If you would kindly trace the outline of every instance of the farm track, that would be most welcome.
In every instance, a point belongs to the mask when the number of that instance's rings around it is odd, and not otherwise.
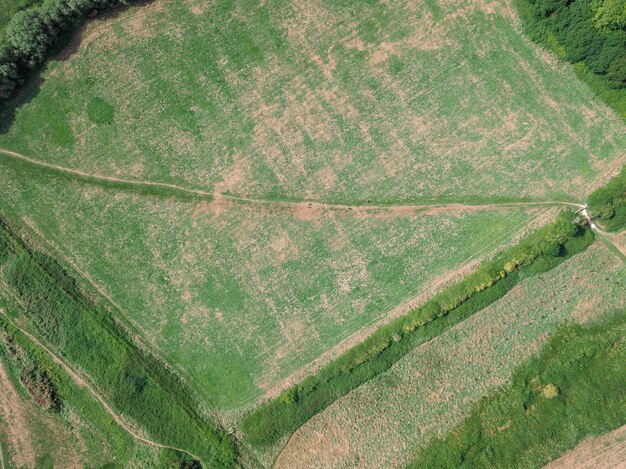
[[[49,355],[51,359],[65,371],[79,387],[83,387],[102,405],[105,410],[121,428],[135,439],[145,444],[164,449],[168,449],[184,453],[201,462],[201,458],[183,449],[159,443],[139,435],[125,423],[119,415],[111,408],[100,394],[84,379],[60,358],[42,343],[34,336],[20,327],[11,320],[1,308],[0,313],[6,321],[28,338],[33,344],[41,349]]]
[[[0,148],[0,153],[10,158],[47,170],[77,177],[93,183],[108,183],[132,189],[153,189],[170,191],[172,195],[199,197],[216,201],[225,200],[241,203],[262,205],[294,209],[312,208],[342,211],[351,211],[356,208],[361,212],[374,212],[392,209],[421,210],[459,211],[478,210],[492,210],[510,207],[510,208],[540,206],[571,206],[579,208],[583,207],[581,203],[552,200],[538,201],[521,201],[478,203],[465,202],[455,203],[439,203],[435,201],[431,203],[415,204],[365,205],[327,204],[323,202],[305,201],[283,201],[223,194],[218,192],[187,188],[173,184],[141,180],[133,180],[108,176],[96,175],[73,169],[40,161],[10,150]]]

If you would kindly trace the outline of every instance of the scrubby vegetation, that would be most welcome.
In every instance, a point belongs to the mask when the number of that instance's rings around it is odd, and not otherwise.
[[[624,167],[619,175],[610,180],[606,185],[598,189],[590,195],[589,199],[590,211],[591,215],[609,231],[616,231],[626,228],[626,167]]]
[[[505,251],[494,260],[484,263],[477,271],[458,283],[451,286],[417,309],[381,328],[366,340],[323,368],[318,374],[307,378],[297,385],[283,392],[279,397],[264,404],[250,414],[241,424],[248,439],[255,444],[271,444],[283,436],[292,432],[335,400],[361,384],[387,369],[414,347],[436,336],[449,327],[499,299],[517,283],[521,277],[533,275],[551,269],[570,256],[583,250],[594,240],[591,231],[574,223],[574,215],[568,211],[560,214],[557,221],[524,238],[518,245]]]
[[[13,4],[13,8],[4,13],[5,18],[8,12],[14,12],[5,28],[0,31],[0,100],[7,98],[25,79],[30,72],[42,64],[48,52],[60,35],[68,31],[75,29],[88,17],[107,10],[129,4],[132,0],[46,0],[42,2],[23,0]]]
[[[612,430],[626,423],[626,369],[623,365],[626,359],[626,315],[622,312],[612,318],[588,327],[577,325],[568,326],[553,336],[540,354],[519,368],[513,376],[511,384],[479,402],[468,418],[445,438],[434,441],[419,454],[410,467],[427,468],[488,467],[494,468],[541,467],[577,444],[589,435],[598,435]]]
[[[532,39],[548,47],[561,58],[577,65],[578,75],[586,81],[596,93],[622,114],[626,118],[626,8],[622,0],[576,0],[572,1],[560,0],[517,0],[517,4],[527,32]]]
[[[8,288],[7,293],[12,299],[13,311],[17,311],[19,320],[25,320],[35,332],[56,350],[59,355],[85,372],[113,407],[142,425],[152,437],[162,443],[185,449],[198,456],[210,467],[228,467],[236,465],[236,450],[233,440],[203,415],[189,389],[159,361],[138,347],[112,318],[108,311],[92,302],[81,294],[74,281],[60,265],[45,255],[33,252],[3,225],[1,229],[3,238],[10,248],[2,267],[2,280]],[[20,379],[37,401],[54,408],[56,401],[49,391],[51,382],[43,369],[24,365]]]

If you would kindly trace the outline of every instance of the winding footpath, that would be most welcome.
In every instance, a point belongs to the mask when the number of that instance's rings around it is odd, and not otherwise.
[[[327,204],[323,202],[311,201],[281,201],[224,194],[219,192],[188,188],[168,183],[140,180],[135,180],[92,174],[78,170],[41,161],[10,150],[0,148],[0,153],[7,158],[17,160],[44,169],[80,178],[92,182],[106,183],[126,186],[130,189],[158,189],[170,191],[180,195],[207,198],[213,200],[228,200],[243,203],[264,205],[297,209],[302,208],[311,208],[350,211],[357,207],[360,211],[378,211],[397,208],[412,210],[439,209],[443,210],[460,211],[482,209],[486,210],[509,207],[556,206],[571,206],[584,209],[584,204],[554,200],[538,201],[496,202],[483,204],[477,203],[440,203],[371,205]]]
[[[102,405],[105,410],[121,428],[129,434],[135,439],[145,444],[164,449],[168,449],[184,453],[201,462],[201,458],[183,449],[159,443],[139,435],[125,423],[119,415],[111,408],[100,394],[86,381],[78,375],[75,371],[53,352],[31,334],[20,327],[7,316],[4,310],[0,308],[0,315],[16,329],[30,340],[34,344],[48,354],[54,363],[60,366],[72,379],[78,386],[87,389],[90,394]]]

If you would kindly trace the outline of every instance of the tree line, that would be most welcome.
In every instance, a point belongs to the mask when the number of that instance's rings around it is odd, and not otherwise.
[[[59,38],[61,34],[75,29],[83,23],[85,19],[107,10],[130,4],[134,0],[46,0],[41,4],[15,13],[2,32],[0,39],[0,101],[7,98],[23,83],[30,73],[42,65],[51,48]]]
[[[547,46],[564,59],[572,63],[584,63],[592,73],[600,77],[612,88],[618,89],[626,88],[626,5],[623,0],[517,0],[518,7],[527,32],[532,39]]]

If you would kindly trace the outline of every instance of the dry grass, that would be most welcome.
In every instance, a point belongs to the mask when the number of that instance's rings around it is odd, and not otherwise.
[[[598,244],[546,274],[524,281],[498,302],[414,351],[395,365],[391,370],[352,392],[312,419],[295,433],[277,460],[276,467],[304,468],[315,467],[391,467],[404,465],[414,449],[424,445],[428,440],[449,430],[468,412],[472,403],[496,386],[504,384],[514,366],[536,351],[558,324],[571,320],[584,321],[626,306],[626,300],[623,296],[623,285],[626,280],[626,268],[603,244]],[[336,441],[344,441],[343,446],[349,448],[340,453],[332,449],[325,451],[319,436],[329,424],[336,428],[334,436],[326,441],[333,448]],[[269,460],[276,453],[262,455]]]

